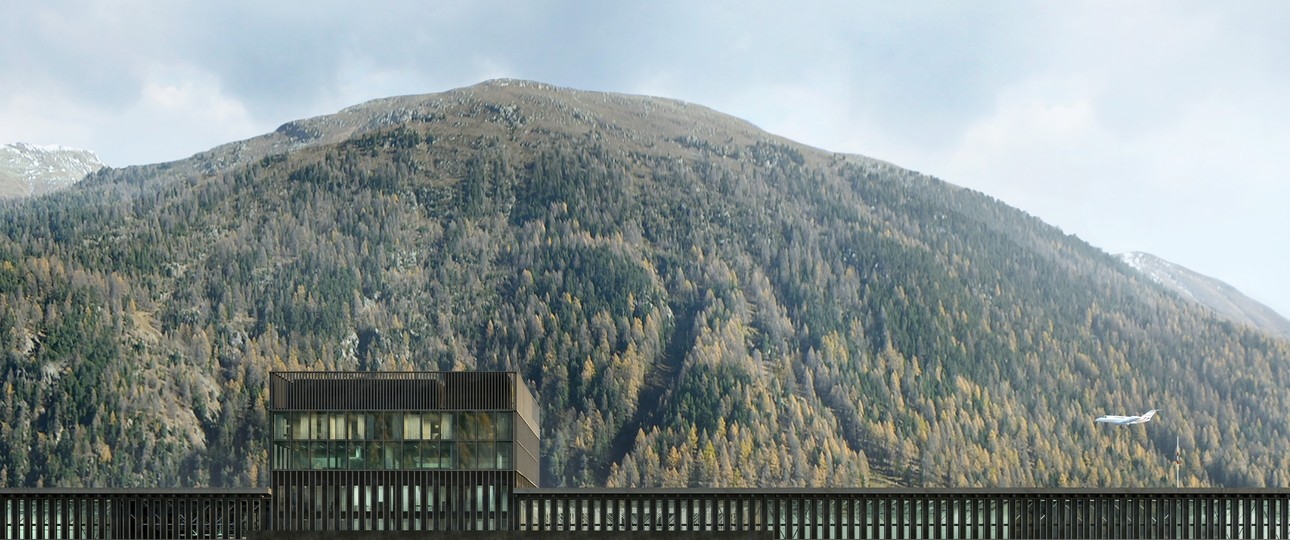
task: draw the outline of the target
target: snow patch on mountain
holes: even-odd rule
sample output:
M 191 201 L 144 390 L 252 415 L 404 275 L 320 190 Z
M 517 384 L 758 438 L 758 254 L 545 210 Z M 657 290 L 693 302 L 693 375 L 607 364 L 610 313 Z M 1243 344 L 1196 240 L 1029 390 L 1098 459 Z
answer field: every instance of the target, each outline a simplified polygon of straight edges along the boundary
M 0 146 L 0 197 L 23 197 L 39 195 L 62 189 L 79 181 L 89 174 L 103 167 L 103 163 L 94 152 L 58 145 L 38 145 L 23 143 L 14 143 Z
M 1173 291 L 1185 299 L 1205 307 L 1228 319 L 1253 326 L 1274 334 L 1290 337 L 1290 321 L 1271 308 L 1245 295 L 1230 285 L 1220 280 L 1207 276 L 1147 253 L 1139 252 L 1130 252 L 1117 255 L 1120 260 L 1154 282 Z
M 1120 253 L 1119 258 L 1126 264 L 1143 274 L 1153 281 L 1170 289 L 1193 301 L 1198 301 L 1196 294 L 1191 291 L 1186 284 L 1186 280 L 1180 277 L 1183 272 L 1191 272 L 1184 268 L 1165 260 L 1146 253 L 1138 252 Z

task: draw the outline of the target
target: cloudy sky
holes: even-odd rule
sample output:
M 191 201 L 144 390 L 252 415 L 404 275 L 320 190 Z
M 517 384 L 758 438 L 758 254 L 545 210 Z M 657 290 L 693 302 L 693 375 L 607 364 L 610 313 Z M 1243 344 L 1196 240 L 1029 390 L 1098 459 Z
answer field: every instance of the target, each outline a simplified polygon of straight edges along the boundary
M 111 166 L 176 160 L 225 142 L 256 136 L 290 120 L 333 112 L 360 101 L 393 95 L 437 92 L 499 77 L 531 79 L 573 88 L 659 95 L 691 101 L 750 120 L 769 131 L 829 150 L 870 155 L 993 195 L 1110 252 L 1147 251 L 1221 279 L 1290 316 L 1290 207 L 1290 2 L 1124 1 L 823 2 L 695 1 L 326 1 L 6 0 L 0 33 L 0 142 L 59 144 L 94 150 Z

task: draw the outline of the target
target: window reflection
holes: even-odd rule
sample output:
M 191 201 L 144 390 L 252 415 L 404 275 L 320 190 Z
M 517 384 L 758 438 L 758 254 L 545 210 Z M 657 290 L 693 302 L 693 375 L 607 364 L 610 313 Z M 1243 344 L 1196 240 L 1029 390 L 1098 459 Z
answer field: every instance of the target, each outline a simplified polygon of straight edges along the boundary
M 364 445 L 360 442 L 350 442 L 347 447 L 347 468 L 356 470 L 365 468 Z
M 498 444 L 496 448 L 496 469 L 503 470 L 511 469 L 513 466 L 512 454 L 513 450 L 513 446 L 510 444 Z
M 513 468 L 514 413 L 481 411 L 437 412 L 375 412 L 325 413 L 293 412 L 276 413 L 272 420 L 273 453 L 272 462 L 276 469 L 325 470 L 472 469 L 492 470 Z
M 307 447 L 303 444 L 298 443 L 290 445 L 292 468 L 301 469 L 307 469 L 309 468 Z
M 294 432 L 291 437 L 293 439 L 300 440 L 309 439 L 309 420 L 307 414 L 297 413 L 292 413 L 291 418 Z
M 513 428 L 512 413 L 494 413 L 496 435 L 494 440 L 505 441 L 513 440 Z
M 407 469 L 418 469 L 425 468 L 424 461 L 421 451 L 421 443 L 417 442 L 405 442 L 403 445 L 403 457 L 404 463 L 403 467 Z
M 384 413 L 376 415 L 376 429 L 374 438 L 378 440 L 394 440 L 398 438 L 402 431 L 402 413 Z
M 327 437 L 329 425 L 327 421 L 327 415 L 314 413 L 310 415 L 309 414 L 311 434 L 311 439 L 317 440 L 326 439 Z
M 434 469 L 443 468 L 449 468 L 441 466 L 439 459 L 440 451 L 439 452 L 440 443 L 434 442 L 422 443 L 422 452 L 424 468 L 430 468 Z
M 348 430 L 349 438 L 353 440 L 362 440 L 367 439 L 367 433 L 365 415 L 358 413 L 349 413 L 347 417 Z
M 346 415 L 342 413 L 335 413 L 330 415 L 329 416 L 329 431 L 331 440 L 344 440 L 348 438 L 346 432 Z
M 452 421 L 453 415 L 451 413 L 428 412 L 421 415 L 421 438 L 425 440 L 453 439 Z
M 466 412 L 461 412 L 456 414 L 457 419 L 458 437 L 459 440 L 475 440 L 476 426 L 472 413 Z
M 402 430 L 402 436 L 403 440 L 420 440 L 422 437 L 422 415 L 413 413 L 404 414 Z
M 403 448 L 401 444 L 397 443 L 387 443 L 383 445 L 384 454 L 383 465 L 383 469 L 399 469 L 403 468 Z
M 453 420 L 453 414 L 449 413 L 430 413 L 439 415 L 442 428 L 442 439 L 449 440 L 456 439 Z
M 455 445 L 452 443 L 441 443 L 439 447 L 440 455 L 440 468 L 447 469 L 458 468 L 454 466 L 457 458 Z

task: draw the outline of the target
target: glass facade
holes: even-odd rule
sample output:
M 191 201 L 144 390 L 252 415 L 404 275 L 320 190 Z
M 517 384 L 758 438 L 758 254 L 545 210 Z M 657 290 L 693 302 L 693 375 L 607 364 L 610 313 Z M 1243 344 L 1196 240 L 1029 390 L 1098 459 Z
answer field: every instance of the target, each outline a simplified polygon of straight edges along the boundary
M 515 413 L 511 411 L 375 411 L 371 412 L 277 412 L 273 414 L 273 470 L 406 470 L 429 469 L 465 470 L 514 470 Z

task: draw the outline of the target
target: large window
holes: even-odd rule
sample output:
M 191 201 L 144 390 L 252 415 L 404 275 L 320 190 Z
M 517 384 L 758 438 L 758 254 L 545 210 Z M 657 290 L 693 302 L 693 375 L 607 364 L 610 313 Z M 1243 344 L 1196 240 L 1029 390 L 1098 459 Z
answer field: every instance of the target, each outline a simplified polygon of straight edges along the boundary
M 503 470 L 513 468 L 514 412 L 467 411 L 455 412 L 406 411 L 402 412 L 294 412 L 276 413 L 273 419 L 274 469 L 346 470 L 445 469 Z

